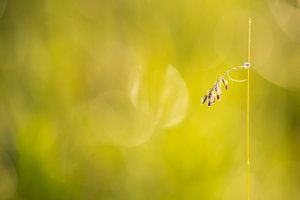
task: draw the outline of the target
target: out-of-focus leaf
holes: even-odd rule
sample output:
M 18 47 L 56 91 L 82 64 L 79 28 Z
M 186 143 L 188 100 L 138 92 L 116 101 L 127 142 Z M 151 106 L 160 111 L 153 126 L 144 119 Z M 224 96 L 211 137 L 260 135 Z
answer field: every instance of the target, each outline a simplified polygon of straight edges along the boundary
M 141 65 L 140 65 L 134 73 L 132 78 L 133 80 L 134 81 L 130 82 L 129 88 L 130 98 L 131 102 L 135 109 L 139 110 L 140 112 L 147 113 L 149 112 L 149 98 L 147 95 L 148 89 L 149 91 L 149 86 L 146 84 L 144 83 L 146 82 L 145 77 L 145 73 Z
M 163 84 L 161 92 L 156 91 L 156 95 L 153 100 L 147 95 L 152 87 L 147 84 L 150 80 L 146 80 L 145 69 L 144 71 L 140 65 L 135 72 L 133 80 L 129 87 L 130 98 L 131 102 L 135 109 L 141 112 L 151 114 L 152 112 L 156 116 L 155 121 L 157 125 L 163 128 L 170 127 L 179 123 L 185 116 L 188 107 L 189 101 L 188 89 L 184 81 L 179 73 L 174 66 L 170 65 L 166 69 L 165 80 Z M 157 107 L 153 106 L 150 107 L 150 100 L 159 102 Z M 157 82 L 159 80 L 152 80 L 153 82 Z
M 188 90 L 184 80 L 182 78 L 178 71 L 170 64 L 167 69 L 166 77 L 165 82 L 160 99 L 159 108 L 157 118 L 157 122 L 160 126 L 165 128 L 170 127 L 177 124 L 182 121 L 186 114 L 188 108 L 189 100 Z

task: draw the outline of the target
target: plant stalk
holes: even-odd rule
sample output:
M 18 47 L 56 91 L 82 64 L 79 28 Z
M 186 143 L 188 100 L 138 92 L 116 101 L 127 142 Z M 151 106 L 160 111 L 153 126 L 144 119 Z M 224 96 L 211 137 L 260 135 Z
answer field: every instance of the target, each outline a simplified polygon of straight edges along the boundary
M 247 200 L 250 200 L 251 194 L 251 177 L 250 158 L 250 68 L 248 68 L 247 71 L 247 94 L 246 99 L 247 97 L 246 110 L 246 192 Z M 251 23 L 251 18 L 249 18 L 248 31 L 248 63 L 251 63 Z

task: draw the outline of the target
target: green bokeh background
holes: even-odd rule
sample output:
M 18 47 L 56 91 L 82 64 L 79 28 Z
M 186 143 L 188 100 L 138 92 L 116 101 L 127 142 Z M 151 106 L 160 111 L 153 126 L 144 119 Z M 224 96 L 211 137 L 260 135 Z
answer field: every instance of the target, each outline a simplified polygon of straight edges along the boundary
M 296 0 L 231 0 L 221 1 L 199 0 L 59 0 L 0 0 L 0 200 L 13 199 L 39 200 L 43 199 L 122 200 L 238 200 L 245 199 L 245 134 L 246 84 L 229 82 L 229 91 L 223 92 L 222 101 L 209 108 L 201 105 L 201 98 L 226 69 L 242 64 L 247 58 L 248 16 L 253 20 L 252 28 L 251 109 L 250 117 L 252 170 L 251 179 L 253 200 L 299 200 L 300 194 L 300 2 Z M 243 79 L 245 72 L 236 72 L 233 76 Z M 162 90 L 166 92 L 166 100 L 161 100 Z

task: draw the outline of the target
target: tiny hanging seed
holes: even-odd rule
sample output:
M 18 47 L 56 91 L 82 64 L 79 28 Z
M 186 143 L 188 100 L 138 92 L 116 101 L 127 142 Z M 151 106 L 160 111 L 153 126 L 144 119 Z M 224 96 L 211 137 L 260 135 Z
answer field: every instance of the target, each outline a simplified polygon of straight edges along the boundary
M 205 94 L 202 98 L 201 102 L 203 103 L 201 104 L 204 104 L 208 98 L 207 94 L 206 96 Z
M 225 89 L 228 90 L 228 80 L 227 82 L 223 76 L 222 78 L 221 78 L 224 85 L 225 85 Z

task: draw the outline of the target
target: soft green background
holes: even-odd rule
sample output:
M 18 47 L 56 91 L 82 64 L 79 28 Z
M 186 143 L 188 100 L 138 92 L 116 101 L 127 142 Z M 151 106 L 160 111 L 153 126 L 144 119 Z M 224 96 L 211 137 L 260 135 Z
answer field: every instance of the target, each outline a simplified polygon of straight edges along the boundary
M 0 199 L 40 200 L 44 199 L 121 200 L 238 200 L 245 199 L 245 132 L 246 84 L 229 82 L 229 91 L 223 92 L 222 101 L 209 108 L 200 104 L 201 98 L 226 69 L 242 64 L 247 58 L 248 17 L 253 18 L 251 86 L 251 118 L 252 200 L 299 200 L 300 194 L 300 0 L 228 0 L 222 1 L 200 0 L 17 0 L 1 0 L 0 9 Z M 242 78 L 247 74 L 237 72 L 233 76 Z

